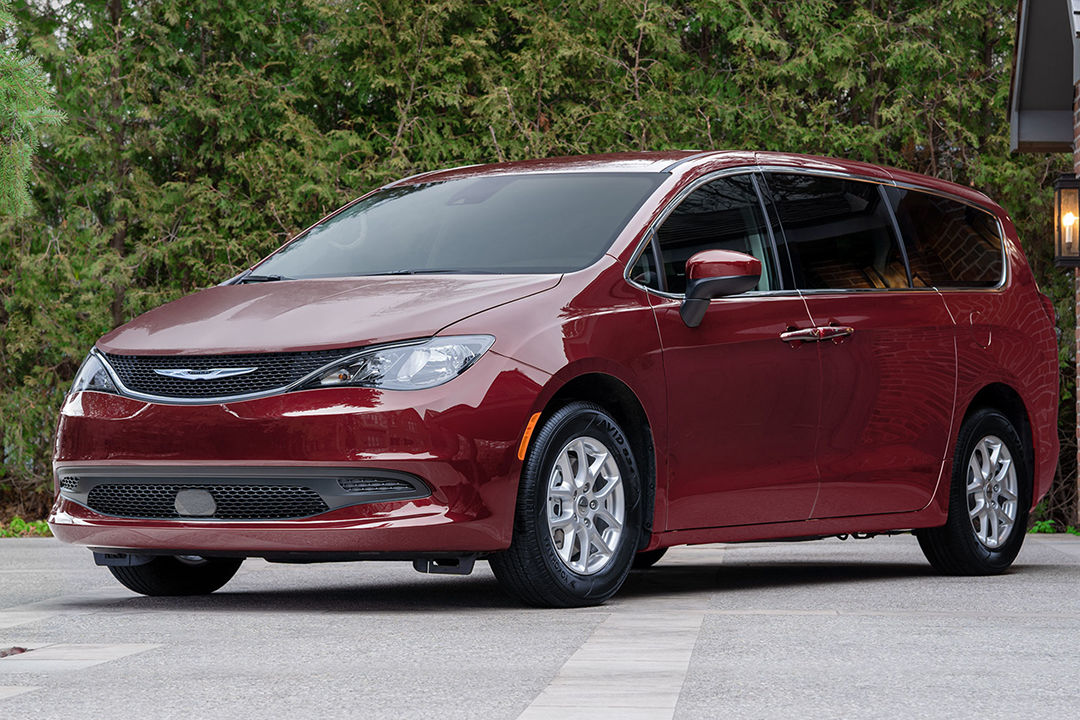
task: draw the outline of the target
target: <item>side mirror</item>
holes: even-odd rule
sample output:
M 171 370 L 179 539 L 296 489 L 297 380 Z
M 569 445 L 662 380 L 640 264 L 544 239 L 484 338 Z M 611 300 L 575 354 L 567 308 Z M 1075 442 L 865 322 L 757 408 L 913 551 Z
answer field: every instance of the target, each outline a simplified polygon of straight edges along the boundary
M 692 255 L 686 263 L 687 284 L 685 298 L 680 309 L 681 318 L 688 327 L 697 327 L 702 322 L 710 300 L 714 298 L 739 294 L 750 290 L 757 286 L 760 280 L 762 269 L 760 260 L 744 253 L 727 250 L 705 250 Z

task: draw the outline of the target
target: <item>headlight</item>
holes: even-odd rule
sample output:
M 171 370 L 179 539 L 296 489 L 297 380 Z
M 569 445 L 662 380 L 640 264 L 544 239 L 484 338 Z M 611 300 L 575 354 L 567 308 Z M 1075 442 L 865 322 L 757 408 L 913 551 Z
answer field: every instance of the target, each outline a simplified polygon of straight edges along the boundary
M 306 388 L 337 386 L 357 386 L 396 390 L 411 390 L 429 388 L 443 384 L 464 372 L 489 349 L 495 340 L 491 335 L 438 337 L 419 344 L 385 347 L 363 352 L 345 359 L 321 373 L 306 384 Z
M 95 391 L 116 394 L 117 390 L 102 362 L 97 356 L 91 353 L 83 362 L 73 382 L 69 395 L 84 391 Z

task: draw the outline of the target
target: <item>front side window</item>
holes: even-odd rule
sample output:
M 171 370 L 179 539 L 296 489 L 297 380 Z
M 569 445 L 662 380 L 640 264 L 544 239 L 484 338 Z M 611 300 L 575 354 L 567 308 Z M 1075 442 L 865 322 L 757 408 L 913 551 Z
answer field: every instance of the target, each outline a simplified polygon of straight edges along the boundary
M 786 252 L 781 248 L 781 262 L 790 261 L 790 270 L 797 286 L 802 289 L 879 289 L 908 287 L 907 270 L 878 184 L 841 178 L 803 174 L 772 173 L 766 177 L 783 230 L 782 237 Z
M 763 221 L 759 199 L 750 174 L 718 179 L 701 186 L 688 195 L 663 223 L 657 232 L 667 292 L 683 294 L 686 288 L 685 266 L 688 259 L 698 252 L 710 249 L 732 250 L 754 256 L 762 262 L 763 272 L 757 290 L 769 290 L 777 287 L 773 272 L 768 232 Z
M 1002 241 L 996 219 L 988 212 L 951 199 L 905 188 L 890 187 L 886 189 L 903 236 L 911 268 L 913 283 L 916 287 L 994 287 L 1000 282 L 1003 268 Z
M 658 290 L 662 289 L 659 274 L 656 267 L 652 236 L 643 248 L 630 273 L 630 280 L 642 286 Z
M 582 269 L 600 259 L 635 212 L 668 175 L 657 173 L 548 173 L 473 177 L 385 188 L 312 228 L 259 265 L 254 273 L 291 279 L 433 272 L 448 273 L 560 273 Z

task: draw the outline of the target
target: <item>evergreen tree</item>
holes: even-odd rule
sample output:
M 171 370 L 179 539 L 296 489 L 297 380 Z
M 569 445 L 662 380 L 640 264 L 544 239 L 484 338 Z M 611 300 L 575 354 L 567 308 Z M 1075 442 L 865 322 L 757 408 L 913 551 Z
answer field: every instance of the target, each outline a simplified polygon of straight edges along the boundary
M 0 213 L 18 217 L 29 213 L 31 206 L 28 184 L 33 154 L 39 142 L 39 134 L 43 126 L 60 123 L 64 115 L 56 109 L 47 79 L 36 59 L 19 53 L 12 42 L 6 40 L 7 28 L 14 23 L 8 0 L 0 0 Z
M 19 3 L 3 15 L 7 36 L 0 43 L 0 207 L 26 209 L 29 156 L 44 126 L 60 117 L 49 102 L 48 84 L 71 121 L 50 131 L 33 166 L 35 215 L 16 221 L 0 210 L 0 417 L 3 433 L 1 491 L 41 511 L 49 501 L 51 438 L 59 405 L 82 358 L 98 336 L 142 311 L 231 276 L 284 242 L 326 212 L 389 179 L 439 167 L 554 155 L 646 149 L 766 149 L 824 154 L 895 165 L 978 187 L 1010 209 L 1043 290 L 1054 296 L 1062 329 L 1062 437 L 1073 433 L 1072 282 L 1052 267 L 1050 205 L 1052 177 L 1070 167 L 1068 156 L 1009 155 L 1007 105 L 1016 3 L 1012 0 L 739 0 L 280 0 L 68 0 Z M 1075 453 L 1063 447 L 1063 488 L 1075 474 Z

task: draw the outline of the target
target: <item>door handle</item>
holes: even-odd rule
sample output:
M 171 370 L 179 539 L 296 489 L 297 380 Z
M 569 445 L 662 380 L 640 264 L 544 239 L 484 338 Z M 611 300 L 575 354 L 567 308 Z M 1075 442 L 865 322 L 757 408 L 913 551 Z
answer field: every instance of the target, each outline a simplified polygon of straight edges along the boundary
M 791 329 L 781 333 L 779 338 L 784 342 L 794 343 L 805 342 L 819 342 L 827 340 L 838 342 L 843 338 L 854 334 L 854 328 L 849 326 L 831 326 L 818 326 L 800 330 Z
M 816 342 L 820 340 L 817 332 L 819 328 L 812 327 L 804 329 L 790 329 L 780 334 L 780 339 L 784 342 L 792 343 L 807 342 Z
M 837 342 L 843 338 L 854 334 L 854 328 L 849 326 L 839 326 L 831 325 L 829 326 L 819 327 L 814 329 L 819 331 L 819 341 L 830 340 Z

